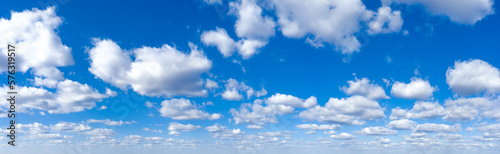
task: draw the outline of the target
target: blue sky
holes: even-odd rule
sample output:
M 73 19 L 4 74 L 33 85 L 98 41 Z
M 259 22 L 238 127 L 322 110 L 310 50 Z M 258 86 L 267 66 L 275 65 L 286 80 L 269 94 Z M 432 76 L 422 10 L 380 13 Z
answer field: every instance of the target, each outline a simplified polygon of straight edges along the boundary
M 493 153 L 498 150 L 500 137 L 500 96 L 499 30 L 500 19 L 495 11 L 497 6 L 494 0 L 465 0 L 457 2 L 449 0 L 392 0 L 370 1 L 315 0 L 306 2 L 277 0 L 237 0 L 147 1 L 135 2 L 109 1 L 41 0 L 37 1 L 9 1 L 0 6 L 0 44 L 16 44 L 18 59 L 16 81 L 18 87 L 17 122 L 18 133 L 17 148 L 2 143 L 1 149 L 17 153 L 31 153 L 41 150 L 54 153 L 276 153 L 361 153 L 407 153 L 413 151 L 440 153 Z M 7 101 L 0 104 L 0 125 L 4 131 L 10 119 L 6 117 Z M 1 63 L 6 61 L 6 47 L 1 47 Z M 5 62 L 0 69 L 2 77 L 7 77 Z M 7 85 L 2 85 L 2 97 L 6 97 Z M 7 144 L 8 139 L 4 134 L 0 139 Z

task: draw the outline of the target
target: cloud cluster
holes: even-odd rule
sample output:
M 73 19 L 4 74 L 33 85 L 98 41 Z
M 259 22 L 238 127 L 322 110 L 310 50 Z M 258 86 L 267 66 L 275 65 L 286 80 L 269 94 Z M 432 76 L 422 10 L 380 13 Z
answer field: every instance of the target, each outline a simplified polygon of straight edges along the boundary
M 203 52 L 198 50 L 196 46 L 190 43 L 191 53 L 184 53 L 166 44 L 159 48 L 151 47 L 143 47 L 134 49 L 129 52 L 122 49 L 114 41 L 107 39 L 94 39 L 93 42 L 94 47 L 88 50 L 90 58 L 90 66 L 89 71 L 98 78 L 123 90 L 127 89 L 130 87 L 136 92 L 142 95 L 162 97 L 185 96 L 207 96 L 207 90 L 203 89 L 203 81 L 200 76 L 211 69 L 212 65 L 211 61 L 207 59 Z M 134 60 L 130 57 L 129 53 L 133 53 Z
M 375 101 L 362 96 L 350 96 L 352 97 L 337 99 L 339 98 L 330 98 L 328 102 L 325 105 L 325 107 L 317 106 L 310 108 L 300 113 L 299 117 L 305 120 L 322 122 L 338 124 L 355 125 L 361 125 L 366 124 L 366 120 L 372 120 L 385 118 L 384 109 Z
M 1 53 L 0 58 L 1 60 L 7 59 L 7 44 L 13 44 L 16 48 L 16 53 L 22 53 L 16 55 L 16 71 L 24 73 L 31 69 L 32 69 L 35 76 L 35 85 L 40 86 L 55 87 L 57 82 L 64 79 L 63 74 L 57 67 L 73 65 L 74 61 L 71 52 L 71 48 L 63 44 L 56 31 L 63 21 L 55 14 L 55 7 L 49 7 L 45 10 L 34 9 L 32 10 L 26 10 L 22 12 L 11 12 L 11 20 L 0 18 L 0 44 L 4 44 L 0 48 Z M 7 62 L 2 61 L 0 69 L 2 72 L 6 71 L 6 66 Z
M 175 120 L 184 120 L 201 119 L 205 119 L 214 120 L 219 119 L 223 116 L 221 114 L 217 113 L 210 114 L 206 112 L 199 110 L 197 106 L 189 100 L 184 98 L 179 98 L 181 99 L 172 99 L 161 102 L 161 108 L 159 109 L 160 115 L 160 116 L 165 117 L 171 118 Z
M 51 92 L 43 88 L 31 87 L 18 87 L 17 91 L 18 93 L 16 107 L 16 111 L 21 112 L 27 112 L 31 109 L 35 109 L 39 110 L 46 111 L 52 114 L 58 114 L 67 113 L 78 112 L 94 108 L 97 104 L 94 102 L 99 102 L 106 98 L 111 97 L 115 95 L 112 91 L 108 89 L 106 93 L 100 93 L 95 89 L 86 84 L 82 84 L 74 81 L 69 80 L 65 80 L 57 83 L 55 92 Z M 6 91 L 8 91 L 9 87 L 3 85 L 1 97 L 8 98 Z M 0 103 L 1 107 L 8 108 L 10 105 L 8 101 L 4 101 Z

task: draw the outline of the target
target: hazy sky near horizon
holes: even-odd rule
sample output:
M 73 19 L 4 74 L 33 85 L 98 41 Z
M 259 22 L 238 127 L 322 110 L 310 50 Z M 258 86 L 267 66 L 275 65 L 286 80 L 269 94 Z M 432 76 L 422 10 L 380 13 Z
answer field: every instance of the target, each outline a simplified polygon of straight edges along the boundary
M 16 81 L 17 85 L 16 122 L 16 147 L 10 147 L 6 129 L 11 119 L 7 117 L 9 102 L 0 101 L 1 151 L 14 153 L 280 153 L 494 153 L 500 149 L 500 37 L 500 19 L 495 10 L 498 6 L 494 0 L 383 0 L 379 1 L 359 0 L 212 0 L 130 1 L 23 0 L 3 2 L 0 8 L 0 76 L 7 78 L 7 44 L 16 45 Z M 3 82 L 0 98 L 7 98 L 8 84 Z

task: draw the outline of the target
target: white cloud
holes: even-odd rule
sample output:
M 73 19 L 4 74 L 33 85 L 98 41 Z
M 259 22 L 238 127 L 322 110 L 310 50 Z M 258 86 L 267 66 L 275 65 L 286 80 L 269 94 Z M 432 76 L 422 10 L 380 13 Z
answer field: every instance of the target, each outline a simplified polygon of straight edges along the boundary
M 203 32 L 201 36 L 201 40 L 205 45 L 210 46 L 216 46 L 217 48 L 224 57 L 228 57 L 232 55 L 233 55 L 234 51 L 236 48 L 236 43 L 227 33 L 225 29 L 219 28 L 217 27 L 215 31 L 214 30 L 206 32 Z
M 211 126 L 205 127 L 206 130 L 211 133 L 213 138 L 228 139 L 234 139 L 241 136 L 241 135 L 245 133 L 239 129 L 229 129 L 225 126 L 222 126 L 216 123 L 217 124 L 215 124 Z
M 73 65 L 74 63 L 70 48 L 62 44 L 61 40 L 56 31 L 63 21 L 55 14 L 55 7 L 49 7 L 45 10 L 40 10 L 36 9 L 30 10 L 26 10 L 22 12 L 11 12 L 11 20 L 0 18 L 0 44 L 5 44 L 0 47 L 1 54 L 0 59 L 8 59 L 4 56 L 7 55 L 7 44 L 12 44 L 16 46 L 16 52 L 21 54 L 16 54 L 16 71 L 26 73 L 31 67 L 35 76 L 35 85 L 41 86 L 54 87 L 57 82 L 64 79 L 61 71 L 56 68 L 57 67 Z M 6 62 L 1 64 L 0 71 L 6 71 Z
M 382 33 L 382 34 L 386 33 L 399 32 L 401 29 L 403 23 L 403 19 L 401 17 L 401 12 L 399 11 L 392 11 L 390 7 L 388 6 L 383 6 L 378 9 L 378 11 L 375 15 L 374 19 L 368 23 L 369 28 L 368 33 L 371 34 L 377 34 Z
M 500 93 L 500 72 L 497 68 L 492 66 L 488 63 L 477 59 L 465 61 L 455 61 L 454 68 L 448 68 L 446 75 L 446 81 L 452 91 L 460 95 L 466 95 L 481 94 L 482 92 L 493 93 Z
M 241 100 L 244 98 L 242 94 L 239 93 L 241 92 L 245 92 L 247 96 L 247 99 L 249 99 L 253 96 L 259 97 L 263 96 L 267 94 L 267 92 L 263 87 L 261 91 L 256 91 L 251 87 L 247 86 L 244 82 L 239 82 L 236 80 L 231 78 L 226 81 L 225 90 L 221 95 L 224 99 L 228 100 L 237 101 Z
M 149 128 L 143 128 L 144 131 L 153 132 L 160 133 L 164 132 L 161 130 L 153 130 Z
M 277 114 L 281 115 L 293 113 L 294 109 L 293 107 L 284 105 L 270 105 L 264 106 L 262 105 L 263 101 L 263 100 L 258 99 L 251 103 L 245 103 L 240 106 L 239 110 L 232 108 L 231 107 L 230 112 L 233 117 L 235 124 L 240 124 L 245 123 L 253 125 L 262 125 L 266 123 L 278 123 L 278 121 L 276 115 Z
M 452 126 L 450 125 L 443 124 L 427 123 L 423 123 L 425 124 L 420 124 L 413 130 L 416 132 L 420 132 L 431 133 L 435 132 L 446 133 L 453 133 L 461 131 L 461 126 L 460 124 L 456 124 Z
M 100 123 L 111 126 L 120 126 L 125 124 L 129 124 L 136 123 L 135 121 L 121 121 L 123 120 L 117 121 L 113 121 L 109 119 L 102 120 L 90 119 L 86 121 L 88 122 L 86 123 Z
M 172 132 L 169 132 L 170 135 L 180 135 L 180 133 L 179 131 L 187 132 L 202 128 L 203 127 L 195 125 L 189 124 L 185 125 L 175 122 L 171 122 L 168 127 L 168 130 Z
M 114 131 L 114 130 L 107 128 L 96 128 L 94 129 L 93 130 L 84 132 L 84 134 L 90 135 L 96 137 L 109 136 L 117 134 Z
M 104 98 L 108 98 L 108 95 L 99 93 L 99 92 L 86 84 L 82 84 L 74 81 L 69 80 L 65 80 L 57 83 L 55 93 L 53 93 L 43 88 L 29 87 L 17 87 L 18 95 L 17 93 L 16 110 L 18 112 L 27 112 L 31 109 L 36 109 L 46 111 L 52 114 L 69 113 L 82 111 L 94 108 L 96 106 L 96 102 L 102 101 Z M 0 96 L 7 98 L 6 91 L 8 91 L 8 87 L 4 86 L 2 89 L 2 94 L 4 94 Z M 0 105 L 7 109 L 10 104 L 6 101 L 2 101 Z
M 495 2 L 492 0 L 383 0 L 383 3 L 388 4 L 392 2 L 397 3 L 411 5 L 423 5 L 426 11 L 433 15 L 441 15 L 448 16 L 450 20 L 459 23 L 472 25 L 481 20 L 485 18 L 486 16 L 494 14 L 493 3 Z
M 267 17 L 261 17 L 262 9 L 257 5 L 255 0 L 241 0 L 242 3 L 230 2 L 231 11 L 236 13 L 236 15 L 238 18 L 235 25 L 236 34 L 241 38 L 265 40 L 274 35 L 276 24 L 271 17 L 265 16 Z
M 107 106 L 103 105 L 99 108 L 97 109 L 99 110 L 103 110 L 107 109 Z M 45 114 L 46 113 L 42 114 L 45 115 Z
M 330 137 L 335 139 L 342 140 L 352 140 L 356 138 L 356 137 L 348 133 L 343 132 L 343 133 L 336 135 L 331 135 Z
M 205 86 L 206 89 L 215 89 L 219 87 L 217 82 L 214 81 L 209 79 L 206 79 Z
M 69 122 L 60 122 L 54 125 L 51 125 L 50 127 L 53 131 L 60 132 L 58 131 L 71 132 L 81 132 L 88 131 L 92 130 L 92 127 L 88 126 L 89 125 L 75 123 Z
M 206 32 L 202 32 L 201 39 L 204 44 L 208 46 L 216 46 L 223 56 L 226 57 L 232 56 L 235 50 L 238 50 L 238 54 L 244 59 L 248 59 L 259 52 L 259 49 L 263 47 L 267 44 L 269 38 L 275 35 L 275 30 L 276 24 L 272 18 L 268 16 L 262 16 L 263 9 L 256 4 L 256 0 L 243 0 L 235 2 L 230 2 L 229 5 L 230 9 L 229 13 L 234 14 L 237 18 L 235 25 L 236 35 L 242 39 L 236 42 L 227 34 L 226 30 L 217 27 L 215 31 L 213 30 Z
M 302 38 L 311 35 L 314 42 L 326 42 L 335 46 L 336 50 L 340 51 L 344 54 L 351 54 L 359 50 L 361 45 L 354 34 L 358 32 L 361 28 L 360 21 L 367 20 L 371 17 L 370 16 L 363 3 L 359 0 L 344 1 L 338 0 L 327 1 L 319 0 L 302 1 L 277 0 L 273 1 L 280 28 L 284 36 L 292 38 Z
M 190 100 L 182 98 L 178 99 L 174 99 L 166 100 L 161 103 L 161 108 L 159 109 L 160 115 L 160 116 L 164 117 L 168 117 L 173 119 L 176 120 L 185 120 L 202 119 L 206 119 L 213 120 L 220 119 L 222 115 L 218 113 L 216 113 L 210 114 L 200 110 L 198 108 L 195 104 L 192 104 Z
M 166 44 L 159 48 L 151 47 L 143 47 L 134 49 L 129 52 L 121 49 L 116 43 L 111 40 L 106 39 L 102 40 L 94 38 L 93 43 L 94 47 L 88 50 L 91 61 L 89 71 L 100 79 L 124 90 L 130 87 L 136 92 L 142 95 L 151 96 L 173 97 L 174 96 L 206 96 L 207 90 L 203 89 L 203 81 L 200 75 L 210 70 L 212 66 L 212 62 L 206 58 L 202 51 L 199 51 L 196 46 L 190 43 L 191 53 L 184 53 Z M 134 54 L 135 59 L 133 62 L 128 53 Z
M 385 93 L 384 89 L 378 85 L 377 85 L 373 83 L 369 83 L 371 82 L 368 78 L 364 78 L 360 79 L 357 78 L 353 81 L 347 81 L 349 85 L 348 87 L 345 86 L 340 89 L 345 92 L 348 95 L 360 95 L 366 97 L 370 99 L 387 99 L 389 98 Z
M 405 119 L 431 119 L 436 118 L 443 115 L 445 111 L 445 109 L 437 102 L 427 102 L 417 101 L 411 110 L 401 109 L 398 107 L 394 109 L 392 109 L 392 113 L 391 114 L 390 119 L 398 119 L 396 118 Z
M 156 106 L 154 105 L 152 105 L 154 104 L 149 101 L 146 101 L 144 105 L 149 108 L 152 108 Z
M 428 99 L 433 96 L 433 92 L 437 89 L 430 85 L 429 81 L 414 77 L 415 78 L 412 78 L 410 83 L 404 83 L 397 81 L 393 84 L 391 91 L 391 95 L 397 97 L 407 99 L 414 99 L 423 100 Z
M 273 95 L 265 100 L 265 103 L 269 105 L 283 105 L 290 106 L 298 108 L 309 108 L 317 105 L 317 101 L 316 97 L 312 96 L 305 100 L 299 98 L 291 95 L 277 93 Z
M 341 126 L 337 124 L 330 125 L 322 124 L 324 125 L 310 124 L 299 124 L 301 125 L 296 125 L 296 128 L 303 130 L 317 131 L 326 130 L 337 130 L 343 127 L 341 127 Z
M 330 100 L 326 103 L 325 107 L 317 106 L 310 108 L 305 111 L 301 112 L 299 115 L 300 118 L 313 121 L 314 120 L 321 122 L 334 123 L 352 125 L 362 125 L 367 122 L 363 120 L 373 120 L 387 117 L 384 114 L 384 109 L 375 101 L 362 96 L 351 96 L 351 97 L 339 99 L 335 98 L 330 98 Z
M 388 127 L 392 129 L 399 130 L 410 130 L 414 129 L 417 125 L 418 124 L 414 121 L 406 119 L 401 119 L 399 120 L 395 120 L 390 122 L 387 126 Z
M 248 125 L 247 128 L 252 129 L 262 129 L 265 127 L 258 125 Z
M 397 131 L 396 130 L 392 130 L 384 127 L 376 126 L 378 127 L 367 127 L 360 130 L 362 131 L 359 131 L 355 132 L 364 135 L 396 135 L 397 133 Z
M 206 3 L 209 4 L 222 4 L 222 0 L 202 0 Z

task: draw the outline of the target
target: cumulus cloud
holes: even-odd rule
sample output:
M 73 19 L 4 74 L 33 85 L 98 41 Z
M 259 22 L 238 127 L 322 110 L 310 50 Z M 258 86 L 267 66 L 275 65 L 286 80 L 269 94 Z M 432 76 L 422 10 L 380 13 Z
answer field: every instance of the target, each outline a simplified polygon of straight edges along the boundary
M 208 32 L 203 32 L 201 36 L 201 40 L 205 45 L 210 46 L 216 46 L 219 51 L 224 57 L 227 57 L 232 56 L 236 48 L 236 43 L 227 33 L 225 29 L 219 28 L 217 26 L 216 30 L 206 31 Z
M 373 120 L 387 117 L 384 114 L 384 109 L 375 101 L 362 96 L 351 96 L 351 97 L 339 99 L 335 98 L 330 98 L 330 100 L 326 103 L 325 107 L 317 106 L 310 108 L 300 113 L 299 117 L 305 120 L 322 122 L 331 123 L 353 125 L 361 125 L 366 124 L 366 120 Z
M 69 80 L 65 80 L 57 83 L 55 93 L 49 91 L 43 88 L 31 87 L 17 87 L 18 95 L 17 93 L 16 110 L 18 112 L 27 112 L 31 109 L 35 109 L 39 110 L 46 111 L 52 114 L 58 114 L 67 113 L 78 112 L 94 108 L 97 104 L 94 102 L 99 102 L 106 98 L 110 97 L 109 95 L 103 94 L 86 84 L 82 84 L 74 81 Z M 5 98 L 8 98 L 6 91 L 10 88 L 4 86 L 0 95 Z M 11 105 L 6 101 L 2 101 L 0 104 L 2 107 L 7 108 Z
M 124 50 L 114 42 L 108 39 L 94 39 L 93 42 L 94 47 L 88 50 L 90 58 L 90 66 L 89 71 L 100 79 L 124 90 L 130 87 L 136 92 L 142 95 L 151 96 L 171 97 L 176 96 L 206 96 L 207 90 L 203 89 L 203 81 L 200 76 L 211 69 L 212 65 L 211 61 L 207 59 L 203 52 L 198 50 L 193 44 L 189 44 L 191 48 L 191 53 L 184 53 L 166 44 L 158 48 L 152 47 L 143 47 L 134 49 L 129 52 Z M 134 57 L 133 62 L 129 54 L 130 52 Z
M 251 87 L 247 86 L 244 82 L 239 82 L 236 80 L 231 78 L 226 81 L 225 90 L 221 95 L 224 99 L 229 100 L 238 101 L 243 99 L 244 98 L 242 94 L 239 92 L 245 92 L 247 97 L 245 98 L 249 99 L 253 96 L 259 97 L 263 96 L 267 94 L 267 92 L 263 87 L 261 91 L 256 91 Z
M 291 95 L 276 93 L 276 94 L 270 97 L 265 100 L 265 103 L 271 105 L 284 105 L 299 108 L 309 108 L 317 105 L 317 98 L 313 96 L 312 96 L 305 100 L 299 98 Z
M 60 132 L 58 131 L 69 132 L 83 132 L 92 130 L 92 127 L 89 126 L 84 124 L 79 123 L 67 122 L 60 122 L 54 125 L 51 125 L 50 127 L 53 131 Z
M 467 61 L 456 61 L 453 67 L 448 68 L 446 75 L 446 81 L 452 91 L 460 95 L 465 95 L 480 94 L 484 92 L 491 93 L 500 93 L 500 72 L 498 68 L 494 67 L 488 63 L 481 60 L 476 59 L 472 59 Z
M 215 124 L 211 126 L 205 127 L 206 130 L 211 133 L 213 138 L 228 139 L 234 139 L 241 136 L 241 135 L 245 133 L 239 129 L 229 129 L 225 126 L 220 125 L 216 123 L 217 124 Z
M 500 101 L 500 97 L 474 97 L 472 98 L 467 98 L 447 99 L 444 104 L 445 108 L 445 115 L 443 118 L 444 120 L 453 121 L 469 121 L 474 120 L 477 116 L 480 119 L 485 118 L 489 118 L 497 120 L 500 119 L 500 107 L 497 105 Z
M 402 109 L 399 107 L 396 108 L 391 110 L 392 112 L 390 118 L 391 119 L 397 119 L 399 118 L 404 119 L 431 119 L 436 118 L 443 115 L 445 111 L 445 109 L 437 102 L 427 102 L 417 101 L 411 110 Z
M 170 135 L 180 135 L 180 132 L 178 131 L 187 132 L 202 128 L 201 126 L 189 124 L 185 125 L 175 122 L 171 122 L 168 127 L 168 130 L 172 132 L 169 132 Z
M 275 35 L 275 30 L 276 24 L 272 18 L 268 16 L 262 16 L 263 12 L 262 8 L 256 4 L 256 0 L 242 0 L 229 3 L 230 10 L 229 14 L 234 14 L 237 18 L 235 25 L 235 31 L 238 37 L 242 39 L 235 41 L 227 34 L 226 30 L 217 27 L 216 30 L 212 30 L 207 32 L 202 32 L 201 39 L 204 44 L 210 46 L 216 46 L 224 57 L 229 57 L 237 50 L 239 55 L 244 59 L 248 59 L 259 52 L 259 49 L 267 44 L 269 38 Z
M 296 128 L 303 130 L 317 131 L 328 130 L 337 130 L 343 127 L 341 127 L 341 126 L 337 124 L 330 125 L 322 124 L 324 125 L 310 124 L 299 124 L 301 125 L 296 125 Z
M 399 130 L 410 130 L 414 129 L 417 125 L 418 124 L 414 121 L 406 119 L 401 119 L 399 120 L 395 120 L 388 123 L 387 126 L 388 127 L 392 129 Z
M 161 108 L 159 109 L 160 115 L 160 116 L 165 117 L 171 118 L 175 120 L 186 120 L 201 119 L 205 119 L 214 120 L 219 119 L 223 116 L 221 114 L 217 113 L 210 114 L 206 112 L 199 110 L 197 106 L 189 100 L 184 98 L 179 98 L 181 99 L 174 99 L 166 100 L 161 103 Z
M 368 14 L 364 5 L 360 0 L 344 1 L 334 0 L 336 1 L 323 1 L 319 0 L 305 1 L 297 1 L 275 0 L 273 2 L 281 31 L 284 36 L 292 38 L 301 38 L 309 35 L 313 36 L 312 40 L 315 42 L 326 42 L 335 46 L 336 50 L 340 51 L 344 54 L 351 54 L 359 50 L 361 45 L 354 34 L 360 30 L 361 26 L 359 21 L 366 20 Z
M 384 127 L 378 126 L 374 127 L 368 127 L 364 128 L 359 131 L 355 132 L 362 135 L 396 135 L 397 133 L 397 131 L 396 130 L 392 130 Z
M 374 16 L 374 19 L 368 23 L 369 28 L 368 33 L 371 34 L 377 34 L 382 33 L 382 34 L 386 33 L 399 32 L 401 29 L 403 23 L 403 19 L 401 17 L 401 12 L 399 11 L 392 11 L 392 9 L 388 6 L 383 6 L 378 9 L 378 10 Z
M 461 131 L 461 126 L 460 124 L 456 124 L 452 126 L 451 125 L 441 124 L 429 123 L 425 123 L 423 124 L 419 124 L 414 130 L 414 132 L 419 132 L 432 133 L 436 132 L 445 133 L 453 133 Z
M 413 99 L 424 100 L 429 98 L 432 97 L 433 93 L 436 89 L 430 85 L 429 81 L 413 77 L 415 78 L 412 78 L 410 83 L 405 83 L 397 81 L 393 84 L 391 91 L 391 95 L 397 97 L 407 99 Z
M 235 124 L 240 124 L 245 123 L 253 125 L 263 125 L 266 123 L 279 123 L 276 116 L 277 114 L 281 115 L 293 113 L 294 109 L 293 107 L 280 104 L 281 105 L 269 105 L 263 106 L 263 100 L 258 99 L 251 103 L 245 103 L 240 106 L 239 110 L 232 108 L 231 107 L 230 112 L 233 117 Z
M 382 0 L 382 2 L 386 4 L 395 3 L 411 5 L 419 5 L 424 7 L 426 11 L 433 15 L 441 15 L 449 17 L 449 19 L 455 22 L 464 24 L 468 24 L 472 25 L 481 20 L 485 18 L 486 16 L 494 14 L 493 4 L 493 0 Z
M 347 81 L 349 85 L 348 87 L 345 86 L 340 89 L 345 92 L 348 95 L 358 95 L 366 97 L 370 99 L 387 99 L 389 98 L 385 93 L 384 89 L 380 86 L 371 82 L 368 78 L 364 78 L 360 79 L 357 78 L 353 81 Z
M 343 132 L 343 133 L 336 135 L 331 135 L 330 138 L 341 140 L 354 140 L 356 137 L 348 133 Z
M 121 121 L 123 120 L 118 121 L 114 121 L 109 119 L 101 120 L 94 119 L 90 119 L 86 121 L 88 122 L 86 123 L 100 123 L 111 126 L 120 126 L 125 124 L 129 124 L 136 123 L 135 121 Z
M 7 44 L 12 44 L 16 46 L 16 52 L 21 54 L 16 55 L 16 71 L 26 73 L 29 69 L 33 69 L 33 73 L 35 76 L 34 84 L 38 86 L 55 87 L 57 82 L 64 79 L 63 74 L 57 67 L 73 65 L 74 63 L 70 48 L 63 44 L 56 31 L 63 21 L 55 14 L 55 7 L 49 7 L 45 10 L 34 9 L 32 10 L 26 10 L 22 12 L 11 12 L 11 19 L 0 19 L 0 44 L 5 44 L 0 47 L 1 54 L 0 59 L 6 59 L 5 55 L 7 55 Z M 2 72 L 6 71 L 6 63 L 2 63 L 0 69 Z

